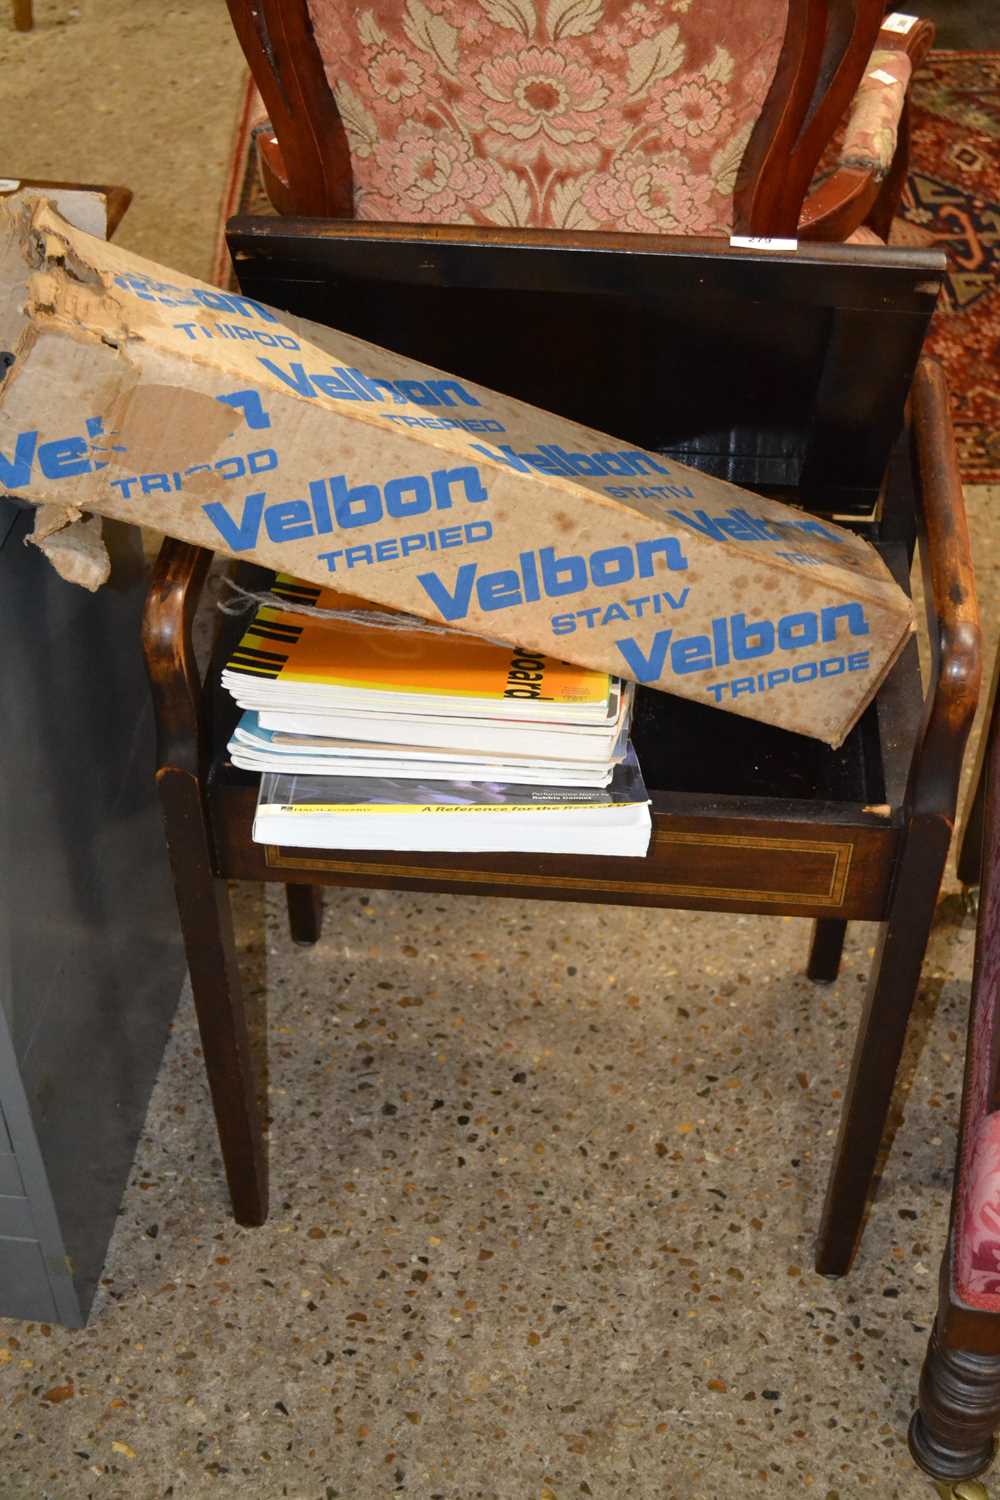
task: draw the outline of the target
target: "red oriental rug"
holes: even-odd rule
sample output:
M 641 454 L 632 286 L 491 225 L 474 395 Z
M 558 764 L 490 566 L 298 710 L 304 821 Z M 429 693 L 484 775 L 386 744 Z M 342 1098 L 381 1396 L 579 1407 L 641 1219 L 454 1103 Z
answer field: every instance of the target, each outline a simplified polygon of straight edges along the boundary
M 900 214 L 891 233 L 893 243 L 942 247 L 950 260 L 945 290 L 931 329 L 928 350 L 944 363 L 952 393 L 955 428 L 963 477 L 968 484 L 1000 482 L 1000 391 L 996 371 L 1000 331 L 1000 52 L 932 52 L 913 84 L 911 166 Z M 214 280 L 228 286 L 232 274 L 225 248 L 224 224 L 235 213 L 267 213 L 271 211 L 257 174 L 250 131 L 264 116 L 262 102 L 251 84 L 247 90 L 240 112 L 218 232 Z
M 951 388 L 954 420 L 963 477 L 968 483 L 1000 482 L 1000 386 L 996 377 L 1000 342 L 1000 53 L 933 52 L 914 80 L 911 166 L 901 210 L 892 233 L 893 242 L 938 246 L 947 252 L 949 263 L 945 292 L 931 328 L 929 350 L 943 362 Z

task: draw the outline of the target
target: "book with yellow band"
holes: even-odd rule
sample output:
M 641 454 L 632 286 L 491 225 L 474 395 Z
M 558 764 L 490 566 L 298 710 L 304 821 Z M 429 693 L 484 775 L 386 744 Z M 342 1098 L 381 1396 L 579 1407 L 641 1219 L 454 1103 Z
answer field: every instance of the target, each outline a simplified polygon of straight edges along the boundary
M 620 681 L 601 671 L 562 662 L 543 654 L 452 632 L 442 633 L 415 626 L 402 616 L 398 627 L 379 626 L 360 619 L 323 618 L 267 605 L 260 608 L 222 671 L 223 684 L 245 709 L 279 709 L 321 713 L 336 709 L 433 714 L 458 717 L 480 715 L 538 723 L 609 724 L 618 718 L 622 698 Z M 283 601 L 320 610 L 370 612 L 372 607 L 356 597 L 279 575 L 271 592 Z

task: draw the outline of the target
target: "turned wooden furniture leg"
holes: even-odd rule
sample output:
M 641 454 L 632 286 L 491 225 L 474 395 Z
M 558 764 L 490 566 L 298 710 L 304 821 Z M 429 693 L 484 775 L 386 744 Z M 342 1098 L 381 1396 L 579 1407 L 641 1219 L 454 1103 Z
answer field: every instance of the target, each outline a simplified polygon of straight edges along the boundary
M 263 1119 L 236 956 L 230 901 L 226 882 L 214 876 L 199 783 L 189 772 L 165 767 L 158 776 L 179 913 L 207 1071 L 234 1215 L 239 1224 L 256 1227 L 266 1220 L 268 1209 L 267 1155 Z
M 1000 1426 L 1000 1354 L 983 1354 L 947 1347 L 936 1328 L 931 1333 L 919 1388 L 919 1405 L 910 1425 L 909 1446 L 916 1463 L 934 1479 L 954 1483 L 975 1478 L 990 1466 L 995 1453 L 995 1432 Z
M 14 28 L 19 31 L 28 31 L 33 29 L 33 7 L 32 0 L 13 0 L 13 14 Z
M 838 976 L 847 927 L 846 921 L 835 919 L 817 919 L 814 924 L 806 975 L 815 982 L 834 982 Z
M 286 888 L 289 923 L 292 940 L 299 945 L 310 946 L 319 941 L 322 928 L 323 900 L 322 888 L 318 886 L 289 883 Z
M 816 1269 L 821 1275 L 838 1276 L 847 1272 L 858 1240 L 920 973 L 948 848 L 950 828 L 944 818 L 926 818 L 910 826 L 886 922 L 882 926 L 865 1000 L 817 1244 Z

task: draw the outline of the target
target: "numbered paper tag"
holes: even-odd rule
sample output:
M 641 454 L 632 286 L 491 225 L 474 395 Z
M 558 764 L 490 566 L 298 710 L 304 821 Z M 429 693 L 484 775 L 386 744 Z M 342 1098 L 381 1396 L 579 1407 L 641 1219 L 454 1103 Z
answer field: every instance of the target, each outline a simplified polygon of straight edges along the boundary
M 894 85 L 899 81 L 890 73 L 883 69 L 875 69 L 866 76 L 885 85 Z
M 903 35 L 908 34 L 918 20 L 917 16 L 893 12 L 882 21 L 881 29 Z
M 798 240 L 793 238 L 774 238 L 759 236 L 734 236 L 730 237 L 729 243 L 732 248 L 743 248 L 770 251 L 797 251 Z

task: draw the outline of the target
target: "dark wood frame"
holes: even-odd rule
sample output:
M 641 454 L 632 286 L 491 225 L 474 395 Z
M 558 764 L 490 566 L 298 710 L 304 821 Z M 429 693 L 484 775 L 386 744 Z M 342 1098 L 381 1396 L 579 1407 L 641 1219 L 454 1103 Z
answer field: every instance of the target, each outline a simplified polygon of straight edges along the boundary
M 259 1224 L 266 1214 L 266 1165 L 262 1123 L 235 958 L 226 879 L 237 878 L 286 883 L 293 935 L 303 942 L 318 934 L 318 885 L 364 886 L 809 916 L 817 919 L 809 972 L 814 979 L 834 978 L 848 918 L 867 918 L 884 923 L 856 1050 L 819 1242 L 817 1265 L 826 1275 L 846 1272 L 857 1243 L 949 840 L 961 759 L 979 688 L 978 625 L 967 531 L 943 377 L 936 366 L 923 365 L 912 390 L 911 412 L 882 496 L 877 535 L 902 582 L 918 541 L 925 565 L 932 668 L 921 717 L 915 641 L 908 646 L 873 707 L 884 752 L 884 807 L 791 797 L 699 796 L 652 787 L 655 838 L 647 860 L 504 856 L 399 856 L 277 849 L 253 844 L 249 836 L 256 794 L 254 779 L 227 769 L 216 753 L 234 719 L 234 707 L 217 683 L 225 641 L 202 685 L 191 644 L 191 624 L 211 555 L 188 545 L 166 542 L 150 589 L 145 644 L 160 731 L 158 775 L 207 1066 L 236 1219 Z M 574 247 L 571 237 L 533 233 L 520 248 L 531 278 L 533 246 L 564 284 L 636 283 L 638 254 L 681 255 L 658 240 L 642 251 L 630 236 Z M 487 286 L 511 273 L 491 239 L 478 266 L 458 231 L 429 232 L 460 279 Z M 751 302 L 783 267 L 767 257 L 726 255 L 708 244 L 720 276 L 737 269 Z M 940 270 L 937 260 L 906 263 L 925 327 Z M 862 330 L 831 323 L 831 349 L 848 361 Z M 808 251 L 822 265 L 852 258 L 841 246 Z M 874 301 L 865 314 L 884 334 L 889 341 L 890 315 Z M 853 318 L 867 286 L 860 265 L 850 285 Z M 907 334 L 898 352 L 912 370 L 919 342 Z M 267 233 L 280 238 L 294 228 L 274 219 Z M 900 420 L 905 387 L 899 387 L 895 419 Z M 803 264 L 795 260 L 786 273 L 802 276 Z M 362 226 L 341 225 L 349 240 Z M 391 258 L 392 235 L 381 253 Z
M 340 219 L 250 216 L 231 219 L 226 238 L 241 287 L 246 294 L 499 390 L 517 391 L 520 397 L 601 430 L 624 432 L 640 446 L 655 448 L 741 484 L 832 513 L 869 516 L 876 503 L 945 262 L 940 254 L 895 247 L 873 254 L 866 249 L 819 243 L 801 246 L 794 256 L 753 249 L 730 250 L 723 241 L 693 237 L 458 226 L 379 224 Z M 669 407 L 685 431 L 668 435 L 638 429 L 630 367 L 648 369 L 659 345 L 649 332 L 665 309 L 671 310 L 661 330 L 685 376 L 684 389 L 670 388 Z M 593 406 L 596 324 L 604 316 L 607 339 L 626 349 L 619 405 L 609 408 L 606 378 L 600 405 Z M 789 378 L 789 327 L 806 324 L 821 347 L 821 368 L 808 366 Z M 524 370 L 511 334 L 511 297 L 532 326 L 532 370 Z M 643 310 L 635 337 L 627 346 L 622 309 L 634 305 Z M 714 303 L 727 309 L 713 324 L 692 309 Z M 744 411 L 723 410 L 722 387 L 732 369 L 730 403 Z M 575 297 L 579 342 L 572 343 L 574 315 L 564 305 Z M 774 364 L 756 362 L 769 344 L 775 347 Z M 714 437 L 706 437 L 706 406 L 711 411 Z
M 972 1040 L 981 1009 L 990 1003 L 985 980 L 988 962 L 995 967 L 1000 946 L 1000 700 L 994 697 L 983 736 L 982 823 L 980 827 L 981 885 L 965 1083 L 951 1219 L 941 1271 L 938 1311 L 921 1378 L 918 1408 L 910 1427 L 910 1449 L 918 1465 L 938 1481 L 953 1483 L 981 1475 L 994 1459 L 996 1430 L 1000 1427 L 1000 1313 L 967 1306 L 957 1293 L 955 1271 L 955 1225 L 960 1206 L 964 1138 L 976 1122 L 970 1119 Z M 992 1112 L 1000 1108 L 1000 1026 L 995 1019 L 992 1043 L 992 1072 L 987 1107 Z
M 789 0 L 786 32 L 776 74 L 745 151 L 734 192 L 734 233 L 824 239 L 846 238 L 881 198 L 883 221 L 891 193 L 901 190 L 906 158 L 905 125 L 893 170 L 883 183 L 868 173 L 836 174 L 811 202 L 805 219 L 799 217 L 819 159 L 852 100 L 876 42 L 922 56 L 934 31 L 925 22 L 906 38 L 880 31 L 884 0 Z M 353 182 L 349 145 L 313 33 L 306 0 L 227 0 L 233 23 L 266 108 L 271 127 L 257 138 L 268 194 L 279 212 L 305 217 L 353 217 Z

